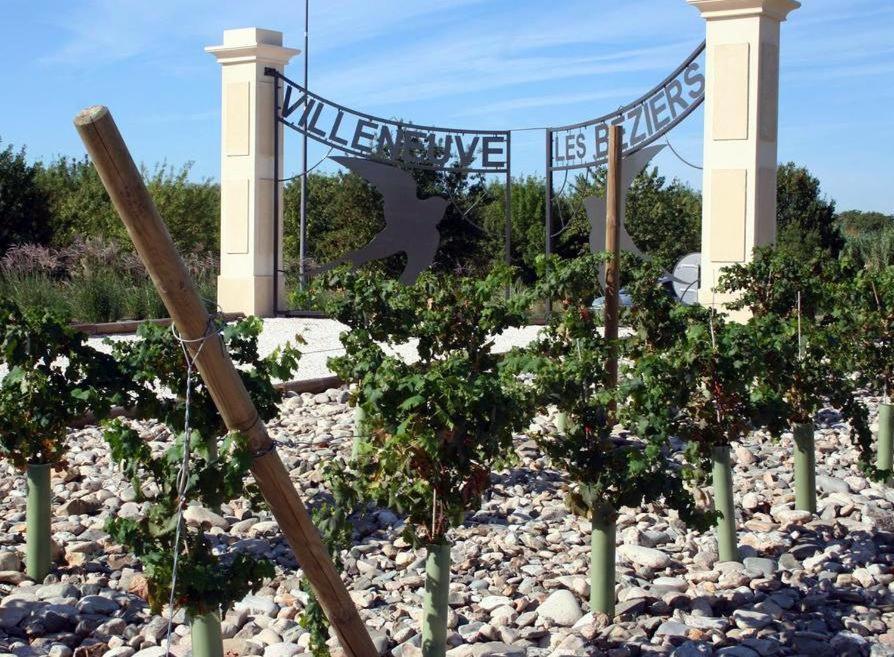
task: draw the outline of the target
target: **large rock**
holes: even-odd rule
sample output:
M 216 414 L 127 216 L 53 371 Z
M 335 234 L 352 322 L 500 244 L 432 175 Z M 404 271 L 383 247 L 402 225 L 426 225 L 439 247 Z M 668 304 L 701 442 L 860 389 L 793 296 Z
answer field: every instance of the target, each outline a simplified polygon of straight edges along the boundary
M 756 557 L 748 557 L 743 560 L 744 567 L 749 570 L 761 573 L 766 578 L 772 578 L 775 574 L 777 570 L 777 562 L 771 559 Z
M 221 516 L 199 505 L 190 505 L 183 511 L 183 516 L 189 526 L 210 528 L 211 527 L 217 527 L 225 530 L 229 527 L 229 523 Z
M 271 617 L 275 617 L 279 610 L 279 606 L 272 599 L 256 595 L 249 595 L 234 605 L 235 609 L 247 609 L 251 614 L 258 615 L 263 615 Z
M 564 589 L 560 589 L 552 593 L 537 609 L 539 620 L 548 622 L 563 627 L 571 627 L 582 617 L 583 613 L 577 600 L 572 592 Z
M 0 552 L 0 571 L 21 571 L 23 566 L 22 560 L 18 553 L 11 551 Z
M 640 566 L 658 570 L 664 569 L 670 565 L 671 560 L 669 556 L 660 550 L 636 545 L 623 545 L 618 548 L 617 552 L 623 559 Z
M 489 642 L 487 643 L 481 643 L 462 645 L 447 651 L 447 657 L 525 657 L 526 653 L 526 649 L 521 646 L 507 644 L 499 642 Z
M 80 597 L 80 593 L 77 587 L 69 583 L 58 583 L 41 586 L 37 589 L 36 594 L 37 599 L 42 600 L 48 600 L 58 598 L 76 598 Z
M 817 474 L 816 479 L 816 485 L 818 490 L 827 493 L 836 493 L 849 494 L 851 491 L 850 485 L 846 481 L 829 475 Z
M 19 624 L 29 613 L 29 609 L 24 606 L 0 606 L 0 629 L 4 629 L 4 630 L 12 628 Z
M 91 615 L 110 615 L 118 611 L 119 607 L 118 603 L 107 597 L 99 595 L 89 595 L 81 599 L 77 604 L 77 608 L 81 613 Z
M 268 645 L 264 650 L 263 657 L 294 657 L 294 656 L 304 652 L 302 647 L 294 643 L 278 643 L 276 644 Z
M 478 605 L 485 611 L 490 612 L 502 606 L 511 606 L 512 602 L 511 599 L 505 596 L 484 596 Z
M 698 643 L 691 641 L 687 641 L 678 647 L 671 653 L 671 657 L 710 657 L 713 655 L 713 651 L 710 645 L 703 643 Z

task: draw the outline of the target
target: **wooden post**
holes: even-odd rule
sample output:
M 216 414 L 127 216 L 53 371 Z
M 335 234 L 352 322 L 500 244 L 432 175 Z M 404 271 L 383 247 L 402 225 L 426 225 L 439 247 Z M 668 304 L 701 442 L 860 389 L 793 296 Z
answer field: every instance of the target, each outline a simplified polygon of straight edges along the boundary
M 605 338 L 613 343 L 606 365 L 608 387 L 617 388 L 618 376 L 617 343 L 619 319 L 619 296 L 620 280 L 619 263 L 620 251 L 619 242 L 622 200 L 622 127 L 616 125 L 609 128 L 609 140 L 608 167 L 606 183 L 606 250 L 611 254 L 611 259 L 606 265 L 605 279 L 604 332 Z
M 252 472 L 282 531 L 296 555 L 348 657 L 377 657 L 377 652 L 361 619 L 267 432 L 266 426 L 259 416 L 219 336 L 210 336 L 201 351 L 195 355 L 201 340 L 207 334 L 210 318 L 156 208 L 110 113 L 104 106 L 94 106 L 79 112 L 74 122 L 109 195 L 177 328 L 196 358 L 196 364 L 211 395 L 228 428 L 245 434 L 255 455 Z

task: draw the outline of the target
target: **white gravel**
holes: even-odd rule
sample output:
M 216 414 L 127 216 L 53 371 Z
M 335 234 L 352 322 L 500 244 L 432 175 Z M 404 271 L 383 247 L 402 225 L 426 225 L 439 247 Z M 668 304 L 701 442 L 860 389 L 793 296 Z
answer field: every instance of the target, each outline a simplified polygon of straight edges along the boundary
M 296 335 L 302 336 L 306 344 L 300 345 L 300 351 L 304 354 L 301 359 L 298 371 L 292 376 L 293 380 L 306 380 L 329 376 L 334 374 L 327 366 L 327 360 L 344 352 L 338 336 L 348 328 L 344 325 L 332 319 L 303 318 L 266 318 L 264 322 L 264 329 L 259 339 L 259 351 L 263 357 L 279 346 L 294 339 Z M 495 347 L 498 352 L 507 351 L 513 347 L 526 345 L 535 338 L 541 326 L 528 326 L 517 329 L 510 329 L 495 338 Z M 104 340 L 134 340 L 134 335 L 115 335 L 91 337 L 90 342 L 98 348 L 108 350 Z M 412 359 L 416 356 L 416 342 L 411 342 L 396 350 L 401 356 Z

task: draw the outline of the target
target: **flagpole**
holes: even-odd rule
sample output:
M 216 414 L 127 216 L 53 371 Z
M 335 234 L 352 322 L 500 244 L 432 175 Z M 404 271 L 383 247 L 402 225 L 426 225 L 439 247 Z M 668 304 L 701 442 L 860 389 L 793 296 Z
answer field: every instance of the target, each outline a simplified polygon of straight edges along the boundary
M 307 195 L 308 149 L 307 125 L 305 125 L 302 135 L 302 172 L 300 190 L 300 216 L 299 239 L 299 289 L 304 290 L 306 283 L 306 263 Z M 305 102 L 307 102 L 307 96 L 309 80 L 309 0 L 305 0 L 304 62 L 304 78 Z

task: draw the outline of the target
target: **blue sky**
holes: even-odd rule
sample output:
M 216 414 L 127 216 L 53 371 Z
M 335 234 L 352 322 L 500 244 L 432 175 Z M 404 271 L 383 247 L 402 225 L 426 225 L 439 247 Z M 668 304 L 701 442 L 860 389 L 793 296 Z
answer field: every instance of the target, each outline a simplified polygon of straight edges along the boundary
M 311 0 L 311 89 L 328 98 L 377 115 L 455 127 L 499 129 L 572 123 L 603 114 L 648 90 L 685 58 L 704 37 L 704 22 L 684 0 L 331 0 Z M 136 158 L 146 163 L 194 161 L 194 177 L 219 176 L 219 67 L 202 47 L 219 43 L 224 28 L 255 26 L 283 31 L 287 46 L 303 46 L 303 2 L 209 0 L 1 0 L 0 15 L 0 140 L 26 146 L 32 157 L 84 153 L 70 122 L 76 111 L 89 104 L 110 105 Z M 841 209 L 856 208 L 894 212 L 894 111 L 894 0 L 806 0 L 783 26 L 779 157 L 809 166 Z M 543 133 L 522 131 L 513 137 L 514 173 L 543 174 Z M 702 114 L 698 111 L 669 136 L 676 149 L 693 163 L 701 163 Z M 701 174 L 665 152 L 656 161 L 663 173 L 699 185 Z M 296 143 L 289 142 L 288 167 L 293 173 L 300 159 Z M 286 73 L 300 80 L 302 63 L 299 56 Z

